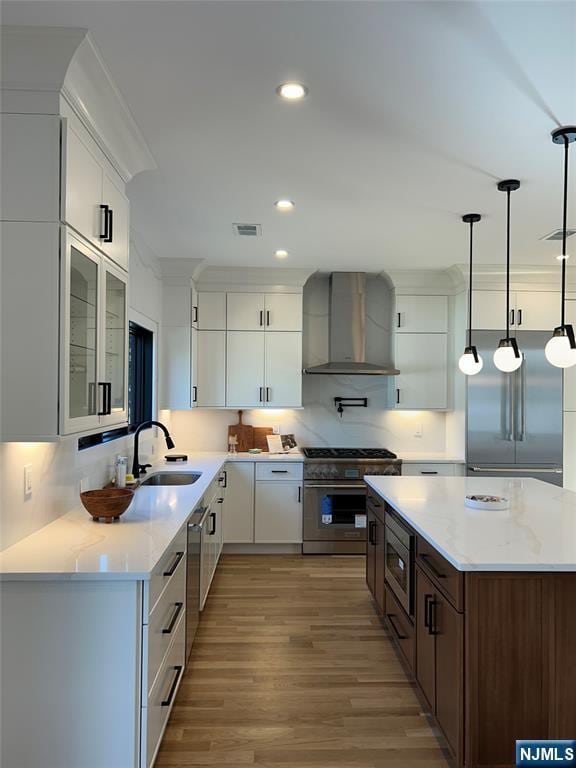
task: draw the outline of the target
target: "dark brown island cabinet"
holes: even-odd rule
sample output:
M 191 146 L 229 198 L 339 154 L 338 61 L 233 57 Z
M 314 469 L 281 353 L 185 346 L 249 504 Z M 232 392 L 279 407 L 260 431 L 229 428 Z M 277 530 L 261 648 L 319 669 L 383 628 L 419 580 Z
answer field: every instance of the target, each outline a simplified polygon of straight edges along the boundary
M 515 764 L 515 743 L 517 739 L 576 739 L 576 573 L 529 571 L 459 571 L 404 521 L 388 503 L 370 489 L 368 495 L 368 539 L 366 563 L 366 579 L 378 612 L 394 640 L 402 660 L 442 733 L 456 766 L 470 768 L 512 768 Z M 410 557 L 400 564 L 404 581 L 398 579 L 398 556 L 393 529 L 386 526 L 389 519 L 403 526 L 410 535 Z M 406 586 L 406 595 L 399 594 L 399 582 Z

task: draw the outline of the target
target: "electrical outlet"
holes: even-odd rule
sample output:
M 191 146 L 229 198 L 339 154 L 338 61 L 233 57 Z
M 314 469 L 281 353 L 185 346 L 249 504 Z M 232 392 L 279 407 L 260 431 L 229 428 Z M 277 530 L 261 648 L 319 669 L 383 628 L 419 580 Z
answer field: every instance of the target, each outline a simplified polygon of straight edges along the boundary
M 281 433 L 281 425 L 277 424 L 276 424 L 272 426 L 273 430 L 273 434 L 278 435 L 282 434 Z
M 33 465 L 29 464 L 24 466 L 24 494 L 26 497 L 32 495 L 32 466 Z
M 89 477 L 82 477 L 80 481 L 80 491 L 81 493 L 87 490 L 89 490 L 90 482 Z
M 414 433 L 414 437 L 422 438 L 423 434 L 423 427 L 422 423 L 417 423 L 415 429 Z

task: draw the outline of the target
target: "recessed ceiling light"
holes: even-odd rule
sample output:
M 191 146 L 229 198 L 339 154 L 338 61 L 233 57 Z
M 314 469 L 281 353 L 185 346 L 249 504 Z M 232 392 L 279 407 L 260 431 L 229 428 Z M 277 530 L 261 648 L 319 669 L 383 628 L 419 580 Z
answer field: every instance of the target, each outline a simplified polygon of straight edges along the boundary
M 283 249 L 279 249 L 275 251 L 274 255 L 279 259 L 283 259 L 287 257 L 288 255 L 288 251 Z
M 275 202 L 276 208 L 281 211 L 291 211 L 295 206 L 294 202 L 288 199 L 280 199 Z
M 289 101 L 296 101 L 305 97 L 308 92 L 308 88 L 302 84 L 297 82 L 287 82 L 277 86 L 276 93 L 282 98 Z

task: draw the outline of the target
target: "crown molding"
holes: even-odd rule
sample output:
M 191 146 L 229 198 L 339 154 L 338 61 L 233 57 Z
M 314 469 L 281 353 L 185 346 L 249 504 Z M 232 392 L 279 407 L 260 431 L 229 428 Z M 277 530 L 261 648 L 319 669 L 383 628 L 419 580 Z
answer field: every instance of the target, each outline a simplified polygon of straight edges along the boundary
M 554 264 L 546 265 L 516 265 L 511 268 L 510 281 L 512 290 L 545 291 L 560 291 L 561 287 L 560 281 L 561 273 L 560 263 L 554 259 Z M 504 290 L 506 286 L 506 271 L 504 265 L 483 265 L 474 266 L 473 272 L 474 290 Z M 567 285 L 569 289 L 576 290 L 576 267 L 567 266 Z M 468 264 L 459 264 L 452 268 L 461 274 L 464 286 L 467 287 L 469 278 Z
M 60 94 L 89 131 L 126 183 L 141 171 L 157 168 L 153 156 L 99 52 L 86 29 L 71 28 L 24 26 L 1 26 L 2 95 L 4 111 L 20 107 L 25 113 L 48 109 L 50 113 L 59 113 L 56 98 Z
M 224 291 L 247 292 L 254 291 L 255 288 L 271 293 L 301 290 L 308 279 L 316 270 L 312 269 L 280 268 L 281 267 L 260 268 L 212 267 L 205 264 L 199 268 L 196 280 L 196 288 L 203 291 Z
M 453 295 L 463 290 L 465 284 L 458 271 L 453 268 L 438 270 L 388 270 L 387 273 L 397 294 L 424 295 Z

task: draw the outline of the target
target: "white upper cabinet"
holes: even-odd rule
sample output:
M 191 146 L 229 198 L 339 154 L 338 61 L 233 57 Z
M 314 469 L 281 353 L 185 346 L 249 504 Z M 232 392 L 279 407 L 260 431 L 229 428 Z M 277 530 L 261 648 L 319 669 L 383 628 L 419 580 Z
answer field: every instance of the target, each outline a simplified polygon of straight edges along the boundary
M 226 293 L 220 292 L 199 292 L 197 296 L 197 312 L 193 313 L 192 320 L 196 319 L 198 329 L 203 330 L 226 330 Z
M 227 330 L 262 331 L 268 330 L 277 331 L 302 331 L 302 294 L 228 293 L 227 298 Z
M 205 331 L 199 330 L 197 334 L 197 365 L 194 385 L 196 389 L 192 395 L 192 399 L 196 398 L 196 405 L 200 407 L 223 407 L 226 403 L 226 331 Z
M 448 365 L 447 334 L 397 334 L 395 363 L 401 374 L 395 378 L 395 408 L 416 410 L 435 409 L 446 409 L 448 405 L 448 382 L 447 369 Z
M 234 407 L 262 407 L 266 404 L 265 399 L 265 339 L 263 334 L 257 332 L 237 331 L 230 331 L 227 335 L 226 405 Z
M 62 132 L 64 151 L 62 157 L 62 218 L 81 235 L 111 258 L 124 269 L 128 269 L 129 237 L 129 203 L 124 191 L 124 182 L 112 167 L 96 143 L 76 120 L 68 118 L 63 121 Z
M 550 330 L 560 323 L 560 296 L 559 292 L 525 291 L 512 291 L 510 295 L 510 327 L 513 332 L 521 330 Z M 473 328 L 480 330 L 504 330 L 506 326 L 506 291 L 474 291 L 473 300 Z
M 191 324 L 193 328 L 198 328 L 198 292 L 193 285 L 191 293 Z
M 448 329 L 448 296 L 398 295 L 396 299 L 396 315 L 395 324 L 397 333 L 446 333 Z
M 275 331 L 302 331 L 302 316 L 303 312 L 302 303 L 302 294 L 266 294 L 265 301 L 265 316 L 266 330 Z
M 265 326 L 265 295 L 257 293 L 227 293 L 227 329 L 233 331 L 251 331 L 264 330 Z
M 265 334 L 265 397 L 266 405 L 270 407 L 297 407 L 302 405 L 302 334 L 298 332 L 271 332 Z

